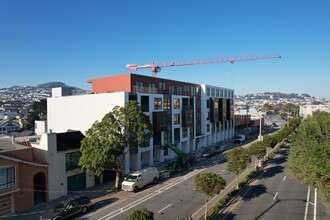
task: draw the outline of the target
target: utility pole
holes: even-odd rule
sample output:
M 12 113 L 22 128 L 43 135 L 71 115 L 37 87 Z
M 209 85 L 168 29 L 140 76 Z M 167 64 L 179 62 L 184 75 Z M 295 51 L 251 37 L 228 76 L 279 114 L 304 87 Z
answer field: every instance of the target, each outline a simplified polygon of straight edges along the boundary
M 260 120 L 259 124 L 260 122 L 259 129 L 260 129 L 259 132 L 258 140 L 261 141 L 263 141 L 262 130 L 262 115 L 260 115 Z
M 247 103 L 246 104 L 246 136 L 248 133 L 248 115 L 249 107 Z

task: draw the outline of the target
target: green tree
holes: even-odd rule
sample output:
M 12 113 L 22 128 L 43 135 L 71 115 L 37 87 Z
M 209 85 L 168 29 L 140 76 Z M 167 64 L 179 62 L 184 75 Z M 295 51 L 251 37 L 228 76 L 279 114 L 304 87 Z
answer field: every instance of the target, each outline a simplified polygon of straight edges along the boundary
M 206 205 L 205 215 L 205 219 L 207 219 L 208 202 L 210 198 L 211 197 L 216 194 L 218 194 L 225 188 L 226 184 L 226 180 L 219 175 L 213 172 L 208 172 L 210 173 L 200 173 L 196 175 L 195 180 L 195 190 L 203 194 L 205 199 Z
M 135 210 L 129 214 L 126 218 L 126 220 L 154 220 L 154 213 L 151 211 L 145 208 L 143 208 L 139 210 Z
M 151 125 L 149 118 L 142 111 L 138 103 L 134 101 L 130 101 L 123 107 L 115 106 L 112 111 L 106 114 L 100 122 L 96 121 L 86 133 L 86 137 L 82 140 L 80 149 L 82 154 L 79 163 L 84 171 L 93 172 L 98 176 L 106 169 L 112 169 L 116 171 L 116 182 L 115 187 L 118 188 L 121 174 L 121 166 L 123 162 L 124 156 L 130 150 L 135 150 L 139 147 L 147 147 L 152 136 Z
M 284 105 L 282 109 L 287 112 L 289 112 L 295 116 L 296 113 L 298 113 L 299 107 L 299 106 L 292 103 L 288 103 Z
M 248 153 L 245 149 L 241 147 L 237 147 L 228 152 L 227 155 L 228 162 L 227 163 L 227 167 L 229 171 L 235 173 L 237 176 L 237 188 L 239 188 L 239 178 L 238 174 L 241 172 L 246 169 L 248 163 L 251 159 Z
M 330 143 L 330 114 L 325 112 L 314 112 L 312 117 L 308 117 L 292 136 L 292 142 L 289 154 L 289 168 L 292 175 L 302 182 L 310 186 L 318 188 L 318 190 L 324 204 L 330 209 Z
M 257 169 L 257 160 L 265 156 L 266 152 L 266 146 L 264 142 L 259 141 L 251 144 L 247 149 L 248 154 L 254 157 L 255 162 L 255 166 Z
M 28 112 L 27 119 L 26 128 L 29 129 L 34 129 L 36 119 L 37 120 L 43 120 L 47 119 L 47 99 L 41 99 L 43 100 L 33 102 Z
M 269 112 L 267 111 L 271 110 L 271 105 L 269 103 L 265 103 L 262 108 L 262 110 L 265 112 Z
M 261 142 L 264 147 L 268 147 L 272 148 L 277 144 L 276 140 L 273 135 L 266 135 L 263 137 L 263 141 Z

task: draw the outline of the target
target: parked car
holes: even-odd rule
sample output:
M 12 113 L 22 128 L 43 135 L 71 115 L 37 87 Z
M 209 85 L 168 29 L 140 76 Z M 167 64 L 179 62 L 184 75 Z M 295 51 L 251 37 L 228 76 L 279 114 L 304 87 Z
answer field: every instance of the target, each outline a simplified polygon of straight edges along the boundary
M 214 148 L 209 148 L 205 149 L 202 153 L 202 157 L 207 158 L 205 157 L 210 157 L 215 156 L 216 152 Z
M 246 139 L 245 135 L 241 134 L 237 135 L 234 137 L 234 143 L 237 144 L 242 144 Z
M 216 145 L 218 146 L 215 146 L 215 152 L 218 154 L 222 153 L 225 149 L 224 150 L 225 147 L 220 145 Z
M 40 220 L 63 220 L 75 215 L 79 213 L 85 214 L 91 206 L 92 204 L 91 200 L 86 196 L 78 195 L 79 196 L 75 196 L 63 201 L 57 205 L 56 205 L 55 209 L 49 212 L 48 212 L 40 217 Z
M 149 167 L 144 169 L 143 169 L 130 174 L 126 177 L 122 184 L 122 190 L 127 191 L 131 191 L 136 192 L 141 188 L 153 182 L 155 183 L 158 181 L 159 177 L 159 172 L 157 168 L 155 167 Z

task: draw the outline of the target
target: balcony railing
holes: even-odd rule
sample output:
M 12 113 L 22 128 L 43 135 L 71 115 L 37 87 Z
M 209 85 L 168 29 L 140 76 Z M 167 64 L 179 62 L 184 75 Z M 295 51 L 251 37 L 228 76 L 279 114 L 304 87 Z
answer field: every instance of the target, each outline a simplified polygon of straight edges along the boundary
M 153 87 L 145 87 L 137 86 L 133 86 L 133 92 L 138 93 L 143 93 L 156 94 L 158 93 L 158 89 Z

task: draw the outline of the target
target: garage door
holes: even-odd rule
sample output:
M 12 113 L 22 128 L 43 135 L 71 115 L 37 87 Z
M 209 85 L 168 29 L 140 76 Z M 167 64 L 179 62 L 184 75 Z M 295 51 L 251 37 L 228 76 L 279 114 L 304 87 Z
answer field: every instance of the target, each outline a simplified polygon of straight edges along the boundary
M 0 196 L 0 216 L 7 215 L 7 214 L 11 214 L 12 206 L 11 194 L 3 196 Z
M 75 175 L 68 177 L 67 178 L 67 188 L 68 192 L 71 191 L 76 191 L 81 190 L 86 188 L 86 173 L 82 173 L 80 174 Z

